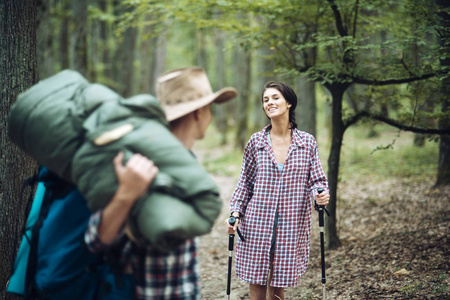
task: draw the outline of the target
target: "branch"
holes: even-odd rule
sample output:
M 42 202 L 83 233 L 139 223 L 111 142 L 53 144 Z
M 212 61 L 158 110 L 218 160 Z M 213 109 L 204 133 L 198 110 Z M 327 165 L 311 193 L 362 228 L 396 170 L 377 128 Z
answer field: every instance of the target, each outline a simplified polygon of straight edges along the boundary
M 340 36 L 343 37 L 348 35 L 347 31 L 343 25 L 342 18 L 339 10 L 334 0 L 328 0 L 333 11 L 335 17 L 336 25 L 337 30 Z
M 400 79 L 395 79 L 381 80 L 381 81 L 374 79 L 369 79 L 353 77 L 353 83 L 354 83 L 379 86 L 386 85 L 392 85 L 413 82 L 426 79 L 431 78 L 437 75 L 436 73 L 430 73 L 422 75 L 413 77 L 412 77 Z
M 358 121 L 363 118 L 368 118 L 380 121 L 404 131 L 408 131 L 421 134 L 429 134 L 446 135 L 450 135 L 450 128 L 444 129 L 425 128 L 421 128 L 413 126 L 408 126 L 401 123 L 397 121 L 383 116 L 379 114 L 372 114 L 367 111 L 363 111 L 358 113 L 351 118 L 346 121 L 344 125 L 346 129 Z

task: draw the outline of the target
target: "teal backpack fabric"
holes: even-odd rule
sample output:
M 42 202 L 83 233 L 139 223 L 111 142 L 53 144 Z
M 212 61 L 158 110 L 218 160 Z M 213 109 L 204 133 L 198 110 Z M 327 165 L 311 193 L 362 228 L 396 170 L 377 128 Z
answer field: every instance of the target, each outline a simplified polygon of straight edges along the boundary
M 88 208 L 86 202 L 77 189 L 50 172 L 45 168 L 41 168 L 38 178 L 39 182 L 37 191 L 34 197 L 25 232 L 16 260 L 14 270 L 7 288 L 7 292 L 23 296 L 26 299 L 46 299 L 51 300 L 74 299 L 132 299 L 135 292 L 134 279 L 131 275 L 123 275 L 120 268 L 112 258 L 107 261 L 104 254 L 91 254 L 84 243 L 84 236 L 89 218 L 92 213 Z
M 125 99 L 102 85 L 89 83 L 77 72 L 66 70 L 39 83 L 19 96 L 9 115 L 9 135 L 22 149 L 58 175 L 75 184 L 88 203 L 90 210 L 96 210 L 105 207 L 114 194 L 118 185 L 112 161 L 119 151 L 126 153 L 126 159 L 135 153 L 140 153 L 155 162 L 160 172 L 146 194 L 136 204 L 128 221 L 128 227 L 134 238 L 142 243 L 153 246 L 162 251 L 169 251 L 187 239 L 208 233 L 220 212 L 222 205 L 218 189 L 211 177 L 184 146 L 170 133 L 164 112 L 155 97 L 145 94 Z
M 43 182 L 39 182 L 36 190 L 33 202 L 28 217 L 26 225 L 15 262 L 13 270 L 14 271 L 10 278 L 7 288 L 7 292 L 20 295 L 25 295 L 26 289 L 26 281 L 27 267 L 30 254 L 30 245 L 32 237 L 32 230 L 34 226 L 37 222 L 40 214 L 41 208 L 45 193 L 45 186 Z

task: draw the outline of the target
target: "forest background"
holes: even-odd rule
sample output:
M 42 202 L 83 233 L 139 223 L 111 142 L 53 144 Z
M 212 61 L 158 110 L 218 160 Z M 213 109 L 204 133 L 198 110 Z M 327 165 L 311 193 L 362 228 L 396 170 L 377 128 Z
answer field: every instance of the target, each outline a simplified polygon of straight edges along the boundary
M 217 145 L 223 153 L 205 164 L 210 171 L 223 172 L 231 160 L 240 161 L 243 148 L 250 135 L 268 123 L 261 109 L 260 96 L 264 82 L 273 79 L 283 81 L 294 87 L 299 99 L 297 118 L 299 128 L 316 136 L 330 184 L 331 201 L 326 226 L 327 248 L 336 250 L 341 244 L 338 232 L 337 211 L 339 183 L 369 161 L 379 161 L 371 166 L 384 176 L 394 175 L 389 166 L 395 166 L 394 161 L 385 161 L 387 155 L 372 155 L 384 151 L 395 151 L 402 131 L 412 132 L 410 152 L 417 154 L 408 161 L 399 162 L 410 167 L 405 172 L 396 172 L 396 176 L 409 176 L 419 181 L 426 177 L 431 186 L 437 188 L 450 184 L 450 118 L 448 110 L 450 49 L 449 2 L 444 0 L 370 0 L 263 1 L 223 0 L 209 1 L 181 0 L 177 1 L 57 0 L 6 1 L 0 4 L 1 35 L 0 39 L 1 133 L 0 190 L 0 253 L 2 298 L 5 284 L 15 257 L 24 217 L 26 194 L 22 192 L 22 184 L 36 169 L 36 162 L 25 155 L 10 142 L 6 134 L 7 115 L 18 94 L 38 81 L 66 68 L 77 70 L 91 81 L 107 85 L 125 97 L 141 93 L 155 94 L 155 80 L 160 73 L 176 68 L 194 65 L 206 68 L 214 90 L 233 85 L 239 92 L 239 98 L 227 104 L 214 107 L 214 130 Z M 361 144 L 375 137 L 385 137 L 368 152 L 359 153 L 354 145 L 344 144 L 344 133 L 354 129 L 352 143 Z M 351 151 L 352 173 L 346 166 L 341 151 Z

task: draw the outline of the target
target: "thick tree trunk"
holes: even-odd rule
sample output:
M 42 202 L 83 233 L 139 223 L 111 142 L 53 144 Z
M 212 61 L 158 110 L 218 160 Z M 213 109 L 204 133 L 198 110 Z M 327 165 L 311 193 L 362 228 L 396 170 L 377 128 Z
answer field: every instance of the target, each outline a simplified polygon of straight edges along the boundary
M 7 134 L 8 113 L 18 94 L 24 91 L 38 81 L 38 76 L 36 52 L 36 24 L 37 0 L 5 0 L 0 2 L 0 79 L 1 93 L 0 102 L 1 106 L 0 113 L 0 237 L 0 298 L 5 299 L 5 287 L 10 275 L 17 251 L 23 223 L 26 200 L 30 190 L 21 191 L 24 179 L 32 175 L 36 169 L 36 164 L 10 141 Z M 10 296 L 6 299 L 17 299 L 17 297 Z
M 326 240 L 327 248 L 334 249 L 340 246 L 340 242 L 337 230 L 337 216 L 336 212 L 337 204 L 337 193 L 339 173 L 340 157 L 341 150 L 345 129 L 342 117 L 342 109 L 343 95 L 347 87 L 342 85 L 337 84 L 335 85 L 327 86 L 332 95 L 332 131 L 331 146 L 328 161 L 328 177 L 330 192 L 330 201 L 327 209 L 331 215 L 326 220 Z

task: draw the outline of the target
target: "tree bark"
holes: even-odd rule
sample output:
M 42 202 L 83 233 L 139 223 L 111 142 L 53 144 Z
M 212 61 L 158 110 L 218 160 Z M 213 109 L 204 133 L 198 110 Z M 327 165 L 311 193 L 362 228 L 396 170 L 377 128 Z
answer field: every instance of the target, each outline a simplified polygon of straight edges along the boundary
M 24 91 L 38 81 L 37 57 L 36 48 L 36 26 L 37 0 L 5 0 L 0 2 L 0 21 L 1 25 L 0 34 L 0 79 L 1 93 L 0 102 L 1 106 L 0 115 L 0 226 L 0 298 L 5 299 L 5 287 L 10 275 L 17 251 L 24 217 L 24 211 L 29 190 L 22 191 L 23 180 L 32 175 L 36 169 L 36 164 L 10 141 L 7 134 L 8 113 L 18 94 Z M 8 296 L 7 299 L 19 299 L 14 296 Z
M 439 156 L 437 177 L 436 186 L 443 185 L 450 185 L 450 135 L 441 135 L 439 146 Z M 443 0 L 436 0 L 436 4 L 442 8 L 442 12 L 439 14 L 441 26 L 442 26 L 447 30 L 441 30 L 442 34 L 439 41 L 440 45 L 445 49 L 445 59 L 440 59 L 440 63 L 442 67 L 450 67 L 450 59 L 449 55 L 450 51 L 448 44 L 450 38 L 450 34 L 449 30 L 450 26 L 450 15 L 447 13 L 450 6 L 450 2 Z M 441 81 L 441 97 L 443 97 L 442 102 L 442 112 L 446 114 L 447 116 L 450 111 L 450 79 L 448 76 Z M 450 119 L 448 117 L 439 122 L 439 129 L 450 129 Z
M 328 85 L 327 88 L 330 92 L 332 96 L 332 131 L 331 146 L 328 161 L 328 177 L 330 193 L 330 201 L 327 209 L 330 214 L 326 219 L 326 240 L 327 248 L 334 249 L 340 246 L 340 242 L 337 230 L 337 216 L 336 212 L 337 204 L 337 191 L 339 174 L 340 156 L 345 129 L 346 129 L 342 119 L 342 108 L 343 96 L 349 85 L 336 84 Z

